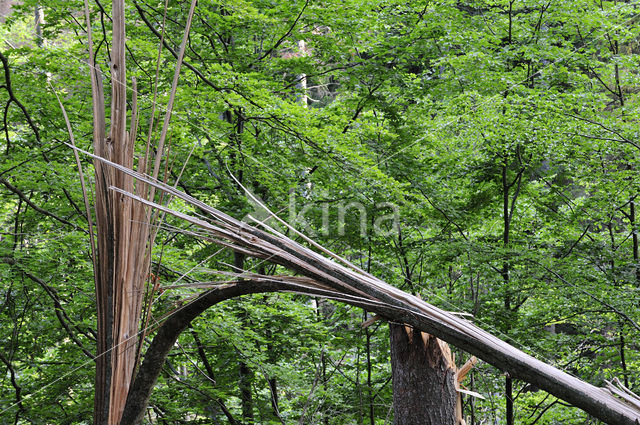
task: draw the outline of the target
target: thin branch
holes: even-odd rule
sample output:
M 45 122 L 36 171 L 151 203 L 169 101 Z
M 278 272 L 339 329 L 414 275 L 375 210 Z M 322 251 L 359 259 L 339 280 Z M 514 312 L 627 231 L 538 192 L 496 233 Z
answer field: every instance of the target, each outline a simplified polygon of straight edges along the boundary
M 306 9 L 309 3 L 309 0 L 306 0 L 304 5 L 294 21 L 289 28 L 285 34 L 266 52 L 258 59 L 260 61 L 269 55 L 282 44 L 283 41 L 290 35 L 300 19 L 302 15 Z
M 163 36 L 148 19 L 145 12 L 135 0 L 133 2 L 134 6 L 138 12 L 138 14 L 142 20 L 148 28 L 156 37 L 160 39 L 165 48 L 177 59 L 179 57 L 179 53 L 174 50 L 164 38 Z M 215 84 L 210 80 L 200 71 L 188 62 L 184 61 L 183 64 L 190 70 L 202 81 L 209 86 L 213 88 L 218 91 L 222 91 L 223 89 Z
M 463 238 L 468 242 L 469 240 L 467 236 L 465 234 L 463 230 L 456 222 L 451 219 L 445 211 L 435 205 L 430 199 L 424 192 L 422 188 L 418 188 L 418 189 L 423 196 L 432 207 L 441 214 L 442 214 L 445 219 L 451 224 L 454 225 Z
M 87 350 L 71 328 L 68 322 L 72 322 L 64 309 L 58 296 L 56 290 L 49 285 L 42 279 L 20 268 L 20 272 L 24 274 L 28 278 L 42 287 L 47 295 L 51 298 L 54 303 L 54 308 L 56 316 L 68 335 L 75 344 L 81 349 L 83 353 L 91 359 L 95 357 Z M 17 263 L 14 258 L 6 257 L 0 257 L 0 261 L 12 265 L 16 265 Z M 86 336 L 83 332 L 74 325 L 74 326 L 78 332 Z
M 515 209 L 517 199 L 519 195 L 521 188 L 522 180 L 522 176 L 525 169 L 523 167 L 518 174 L 516 178 L 517 182 L 517 185 L 511 201 L 511 204 L 508 219 L 510 223 Z M 515 183 L 515 179 L 514 181 L 511 186 Z
M 33 161 L 32 155 L 28 157 L 28 158 L 21 162 L 0 172 L 0 176 L 2 176 L 8 173 L 13 170 Z M 45 150 L 41 151 L 41 154 L 46 158 L 46 154 L 51 152 L 63 146 L 64 146 L 64 142 L 59 141 L 58 139 L 54 139 L 54 140 L 59 143 Z
M 604 82 L 597 72 L 591 67 L 589 67 L 589 69 L 600 83 L 604 86 L 604 88 L 615 96 L 617 97 L 619 93 L 613 90 L 612 90 L 606 82 Z
M 559 400 L 554 400 L 554 401 L 545 407 L 539 414 L 535 419 L 534 421 L 529 424 L 530 425 L 534 425 L 541 419 L 548 409 L 549 409 L 554 406 L 554 405 L 559 403 Z
M 0 361 L 5 364 L 10 374 L 10 379 L 11 383 L 15 390 L 16 403 L 21 411 L 25 410 L 24 406 L 22 402 L 22 398 L 21 394 L 22 390 L 21 386 L 18 383 L 16 377 L 16 373 L 12 363 L 1 351 L 0 354 Z M 17 419 L 18 412 L 16 416 Z
M 82 189 L 85 212 L 89 230 L 90 247 L 91 251 L 93 268 L 97 271 L 96 243 L 95 243 L 93 226 L 89 200 L 87 190 L 87 186 L 85 181 L 82 167 L 78 153 L 76 149 L 73 149 L 74 156 L 75 158 Z M 62 111 L 70 139 L 71 145 L 75 147 L 74 137 L 71 125 L 66 111 L 58 95 L 50 84 L 49 84 L 57 99 Z M 97 281 L 93 282 L 97 284 Z
M 65 219 L 36 205 L 19 189 L 13 185 L 8 181 L 0 176 L 0 183 L 2 184 L 15 194 L 32 208 L 36 211 L 52 218 L 64 224 L 72 226 L 75 229 L 79 229 L 76 225 Z
M 165 115 L 157 150 L 157 155 L 155 161 L 152 175 L 154 178 L 158 178 L 161 160 L 163 157 L 165 140 L 167 135 L 168 129 L 172 114 L 180 72 L 184 57 L 194 13 L 197 2 L 197 0 L 192 0 L 184 32 L 182 41 L 175 68 L 169 100 L 166 108 Z M 154 190 L 152 189 L 149 199 L 154 199 Z
M 38 129 L 36 125 L 32 119 L 25 106 L 18 100 L 13 91 L 12 87 L 11 78 L 8 60 L 0 51 L 0 61 L 3 65 L 5 77 L 5 89 L 7 90 L 10 100 L 16 104 L 20 108 L 24 115 L 29 125 L 34 133 L 36 139 L 39 145 L 41 144 L 40 134 Z
M 562 114 L 597 126 L 616 135 L 621 139 L 620 142 L 629 144 L 640 150 L 640 145 L 623 136 L 619 131 L 610 128 L 599 122 L 595 121 L 582 117 L 568 113 L 564 113 Z
M 569 282 L 556 272 L 545 266 L 537 262 L 530 260 L 547 271 L 552 274 L 558 279 L 564 283 L 578 289 L 585 294 L 596 301 L 605 306 L 625 320 L 633 327 L 639 331 L 640 331 L 640 325 L 637 323 L 630 317 L 626 314 L 607 302 L 600 299 L 594 295 L 587 291 L 577 285 L 573 284 Z

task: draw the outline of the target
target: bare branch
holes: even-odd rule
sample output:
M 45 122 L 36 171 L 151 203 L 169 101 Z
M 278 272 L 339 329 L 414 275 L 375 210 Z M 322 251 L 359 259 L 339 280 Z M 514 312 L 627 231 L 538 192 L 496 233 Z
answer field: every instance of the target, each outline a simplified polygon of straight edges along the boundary
M 71 226 L 75 229 L 80 229 L 73 223 L 55 214 L 40 207 L 35 204 L 19 189 L 13 185 L 8 181 L 0 176 L 0 183 L 7 187 L 10 191 L 14 193 L 28 205 L 36 211 L 54 219 L 60 222 Z

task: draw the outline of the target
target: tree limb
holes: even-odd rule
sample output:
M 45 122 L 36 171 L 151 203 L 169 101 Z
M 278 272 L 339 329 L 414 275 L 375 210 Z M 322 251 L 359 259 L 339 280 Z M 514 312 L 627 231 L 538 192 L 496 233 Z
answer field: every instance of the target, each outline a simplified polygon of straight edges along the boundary
M 259 61 L 265 58 L 281 45 L 284 40 L 290 35 L 297 24 L 299 20 L 309 4 L 309 0 L 306 0 L 304 5 L 294 21 L 290 27 L 284 35 L 266 52 L 258 59 Z
M 243 280 L 243 281 L 213 289 L 206 292 L 171 315 L 163 322 L 153 339 L 146 353 L 135 380 L 128 393 L 127 400 L 120 425 L 136 425 L 141 423 L 151 394 L 166 358 L 179 336 L 188 326 L 192 321 L 210 307 L 220 302 L 243 295 L 255 293 L 271 292 L 285 290 L 299 290 L 299 288 L 283 281 L 258 282 L 258 281 Z
M 3 65 L 5 77 L 5 84 L 4 86 L 8 93 L 9 94 L 10 102 L 14 102 L 22 111 L 26 119 L 28 124 L 31 128 L 34 133 L 36 139 L 39 145 L 41 143 L 40 134 L 38 129 L 24 105 L 18 100 L 13 91 L 12 87 L 10 71 L 9 67 L 8 58 L 2 54 L 0 50 L 0 61 Z
M 21 190 L 14 186 L 8 181 L 0 176 L 0 183 L 2 184 L 15 194 L 32 208 L 36 211 L 41 213 L 54 219 L 60 222 L 71 226 L 75 229 L 79 229 L 76 225 L 65 219 L 38 206 L 31 201 Z

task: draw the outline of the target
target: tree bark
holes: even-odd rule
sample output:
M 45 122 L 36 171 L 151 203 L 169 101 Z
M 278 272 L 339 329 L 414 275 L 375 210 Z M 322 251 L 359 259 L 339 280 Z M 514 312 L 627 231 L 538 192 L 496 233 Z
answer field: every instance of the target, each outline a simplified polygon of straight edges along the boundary
M 42 25 L 45 24 L 44 17 L 44 10 L 42 6 L 38 3 L 36 3 L 34 11 L 34 21 L 36 40 L 35 40 L 38 47 L 42 47 L 43 45 Z
M 452 363 L 450 353 L 445 344 L 434 337 L 403 325 L 390 324 L 391 354 L 391 359 L 393 386 L 394 425 L 454 425 L 456 421 L 456 405 L 458 396 L 455 385 L 456 373 L 455 367 Z
M 104 96 L 99 71 L 95 66 L 88 1 L 85 0 L 85 16 L 87 27 L 93 101 L 95 168 L 95 204 L 97 228 L 97 253 L 94 265 L 98 325 L 94 412 L 94 425 L 114 425 L 119 423 L 138 358 L 136 349 L 145 283 L 149 274 L 150 257 L 156 233 L 152 224 L 156 217 L 121 192 L 109 190 L 114 186 L 125 192 L 134 192 L 148 199 L 154 199 L 155 187 L 148 192 L 145 184 L 137 182 L 127 173 L 107 166 L 98 159 L 105 159 L 121 165 L 126 169 L 134 169 L 134 150 L 137 128 L 137 94 L 135 78 L 132 82 L 131 125 L 127 125 L 126 49 L 125 0 L 112 0 L 112 9 L 111 94 L 111 115 L 109 136 L 105 138 L 105 119 Z M 172 88 L 159 141 L 152 176 L 158 178 L 167 130 L 170 121 L 181 65 L 197 0 L 192 0 L 172 84 Z M 140 171 L 148 172 L 146 159 L 138 164 Z M 144 158 L 150 158 L 149 143 Z
M 252 389 L 253 375 L 252 371 L 242 355 L 239 359 L 239 363 L 238 367 L 239 373 L 238 380 L 239 394 L 241 402 L 242 418 L 244 423 L 254 423 Z M 244 269 L 244 255 L 234 252 L 234 258 L 233 271 L 236 273 L 242 273 Z M 247 313 L 246 309 L 242 315 L 242 327 L 246 328 L 250 327 L 247 321 Z

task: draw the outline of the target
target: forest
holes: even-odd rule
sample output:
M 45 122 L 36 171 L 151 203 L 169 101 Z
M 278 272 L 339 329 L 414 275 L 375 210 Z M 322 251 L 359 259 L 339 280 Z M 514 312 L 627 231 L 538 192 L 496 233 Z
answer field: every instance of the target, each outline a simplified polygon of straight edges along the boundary
M 640 211 L 640 3 L 633 0 L 200 0 L 0 0 L 0 424 L 134 424 L 327 425 L 640 424 L 640 390 Z M 433 372 L 449 384 L 433 385 Z M 417 346 L 418 358 L 401 355 Z

